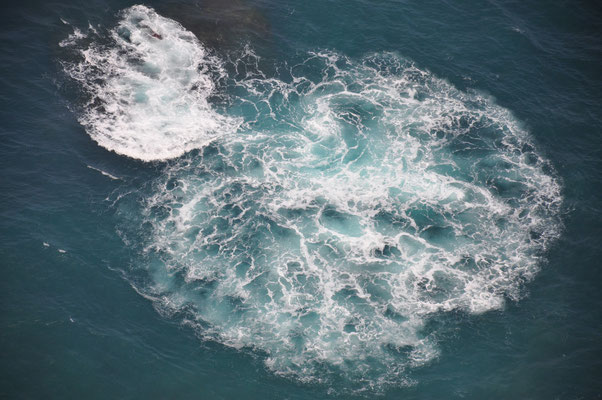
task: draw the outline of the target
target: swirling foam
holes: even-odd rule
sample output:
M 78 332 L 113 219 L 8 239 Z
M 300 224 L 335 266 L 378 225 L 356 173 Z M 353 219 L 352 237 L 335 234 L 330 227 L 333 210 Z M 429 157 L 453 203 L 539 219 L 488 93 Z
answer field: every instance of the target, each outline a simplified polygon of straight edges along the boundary
M 92 30 L 88 34 L 93 37 L 87 47 L 78 47 L 87 36 L 78 30 L 60 45 L 75 49 L 79 54 L 78 62 L 64 63 L 66 72 L 82 86 L 89 98 L 78 119 L 93 139 L 104 148 L 126 156 L 146 161 L 161 160 L 177 157 L 193 149 L 202 147 L 218 137 L 238 130 L 238 120 L 218 114 L 209 104 L 208 97 L 213 94 L 215 87 L 210 72 L 219 73 L 220 66 L 218 60 L 210 55 L 193 34 L 174 21 L 160 16 L 153 10 L 144 6 L 134 6 L 123 11 L 119 23 L 109 33 L 108 44 Z
M 559 184 L 546 172 L 546 162 L 534 151 L 528 137 L 509 112 L 482 95 L 465 93 L 394 55 L 380 54 L 355 62 L 331 53 L 316 54 L 291 69 L 289 82 L 257 76 L 234 83 L 240 91 L 246 91 L 238 103 L 254 122 L 245 134 L 225 140 L 203 152 L 198 159 L 188 159 L 173 167 L 148 202 L 144 219 L 153 226 L 147 253 L 154 283 L 145 289 L 168 311 L 189 310 L 188 320 L 205 336 L 234 347 L 250 347 L 266 353 L 266 365 L 275 372 L 307 380 L 324 379 L 328 371 L 341 373 L 364 389 L 404 383 L 404 369 L 423 364 L 438 356 L 435 338 L 422 333 L 426 321 L 435 313 L 459 310 L 474 314 L 503 307 L 505 297 L 519 299 L 521 283 L 535 276 L 542 252 L 558 233 Z M 310 72 L 320 76 L 313 81 L 306 77 Z
M 545 160 L 535 150 L 528 135 L 510 113 L 482 94 L 463 92 L 394 54 L 377 54 L 355 61 L 331 52 L 310 54 L 295 65 L 286 64 L 270 77 L 260 71 L 255 55 L 247 49 L 240 59 L 223 64 L 230 98 L 229 118 L 213 113 L 205 100 L 213 85 L 195 67 L 206 56 L 199 43 L 177 24 L 141 7 L 128 9 L 113 36 L 113 47 L 86 49 L 90 63 L 108 75 L 90 90 L 103 100 L 106 109 L 89 111 L 83 122 L 105 146 L 134 157 L 165 158 L 206 143 L 216 126 L 232 127 L 231 121 L 245 118 L 237 135 L 217 135 L 214 143 L 171 164 L 146 196 L 140 222 L 138 213 L 124 228 L 141 225 L 143 230 L 124 233 L 128 242 L 144 241 L 142 269 L 146 278 L 132 278 L 133 285 L 162 312 L 180 316 L 204 337 L 237 348 L 251 348 L 265 355 L 265 365 L 274 372 L 307 381 L 320 381 L 343 375 L 357 391 L 407 383 L 406 369 L 426 364 L 438 356 L 437 335 L 424 333 L 424 325 L 436 314 L 457 310 L 471 314 L 502 308 L 506 298 L 520 299 L 522 284 L 536 275 L 542 254 L 559 232 L 560 188 Z M 122 52 L 167 58 L 149 85 L 170 94 L 160 103 L 171 111 L 163 112 L 153 101 L 120 103 L 135 86 L 124 81 L 141 74 Z M 186 135 L 193 122 L 214 121 L 191 146 L 184 146 L 167 135 L 163 125 L 146 123 L 156 112 L 160 121 Z M 170 42 L 192 52 L 189 57 L 152 39 L 135 18 L 140 18 Z M 119 141 L 105 122 L 126 128 Z M 128 41 L 119 35 L 122 26 L 134 33 Z M 190 84 L 200 80 L 203 91 L 190 92 Z M 175 118 L 179 107 L 184 107 L 185 123 Z M 122 214 L 131 219 L 132 209 L 121 205 Z M 156 147 L 156 134 L 167 149 Z

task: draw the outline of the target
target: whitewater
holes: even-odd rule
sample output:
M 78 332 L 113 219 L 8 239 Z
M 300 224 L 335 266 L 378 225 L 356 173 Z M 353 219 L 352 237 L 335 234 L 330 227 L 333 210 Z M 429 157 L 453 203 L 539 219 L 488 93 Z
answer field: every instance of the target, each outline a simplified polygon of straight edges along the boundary
M 105 149 L 161 169 L 160 176 L 132 193 L 130 189 L 114 192 L 111 205 L 122 220 L 118 233 L 140 257 L 122 272 L 135 291 L 150 300 L 162 315 L 177 318 L 202 338 L 259 355 L 271 372 L 306 382 L 327 382 L 343 376 L 356 391 L 379 390 L 388 386 L 410 385 L 406 370 L 427 365 L 440 355 L 437 333 L 424 328 L 437 314 L 458 312 L 476 314 L 503 309 L 507 301 L 519 301 L 525 294 L 524 284 L 535 278 L 545 260 L 545 252 L 560 233 L 561 186 L 554 171 L 519 120 L 485 93 L 460 90 L 399 54 L 382 52 L 351 58 L 332 49 L 318 49 L 289 58 L 266 72 L 259 57 L 248 44 L 235 53 L 221 54 L 204 46 L 190 31 L 140 4 L 121 11 L 115 27 L 77 30 L 60 44 L 74 56 L 61 63 L 67 77 L 79 85 L 83 101 L 72 108 L 91 139 Z

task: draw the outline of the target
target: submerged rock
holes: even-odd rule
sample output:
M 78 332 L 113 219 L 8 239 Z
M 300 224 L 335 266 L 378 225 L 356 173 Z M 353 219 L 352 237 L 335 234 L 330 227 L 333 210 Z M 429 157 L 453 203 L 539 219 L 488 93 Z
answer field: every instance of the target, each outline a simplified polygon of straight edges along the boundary
M 157 8 L 158 12 L 164 16 L 176 20 L 188 30 L 192 32 L 205 44 L 214 48 L 231 47 L 246 39 L 265 39 L 271 36 L 270 25 L 267 17 L 256 7 L 243 0 L 199 0 L 191 3 L 178 2 L 171 2 Z

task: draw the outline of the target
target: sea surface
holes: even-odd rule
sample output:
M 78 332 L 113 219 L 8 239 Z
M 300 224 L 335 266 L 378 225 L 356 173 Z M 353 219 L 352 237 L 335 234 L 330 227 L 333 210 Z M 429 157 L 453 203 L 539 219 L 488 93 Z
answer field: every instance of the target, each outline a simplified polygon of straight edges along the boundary
M 10 399 L 591 399 L 602 398 L 602 14 L 596 1 L 350 1 L 193 0 L 134 2 L 116 0 L 76 2 L 24 0 L 3 2 L 0 12 L 0 397 Z

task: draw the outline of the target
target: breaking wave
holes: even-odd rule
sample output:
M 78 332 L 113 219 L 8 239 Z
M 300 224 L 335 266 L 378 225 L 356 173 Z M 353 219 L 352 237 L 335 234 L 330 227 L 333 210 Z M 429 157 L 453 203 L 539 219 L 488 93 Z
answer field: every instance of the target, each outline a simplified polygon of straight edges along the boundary
M 199 42 L 197 38 L 175 21 L 163 17 L 145 6 L 134 6 L 122 12 L 122 18 L 114 29 L 109 31 L 107 37 L 100 36 L 92 27 L 86 36 L 77 27 L 69 38 L 61 42 L 62 46 L 77 49 L 78 62 L 64 63 L 66 74 L 81 84 L 88 98 L 80 113 L 79 120 L 93 140 L 104 148 L 126 156 L 146 161 L 163 160 L 180 156 L 193 149 L 202 147 L 218 137 L 236 131 L 238 127 L 238 120 L 218 114 L 207 101 L 216 89 L 211 75 L 219 74 L 219 64 Z M 85 39 L 92 40 L 88 46 L 76 46 Z

